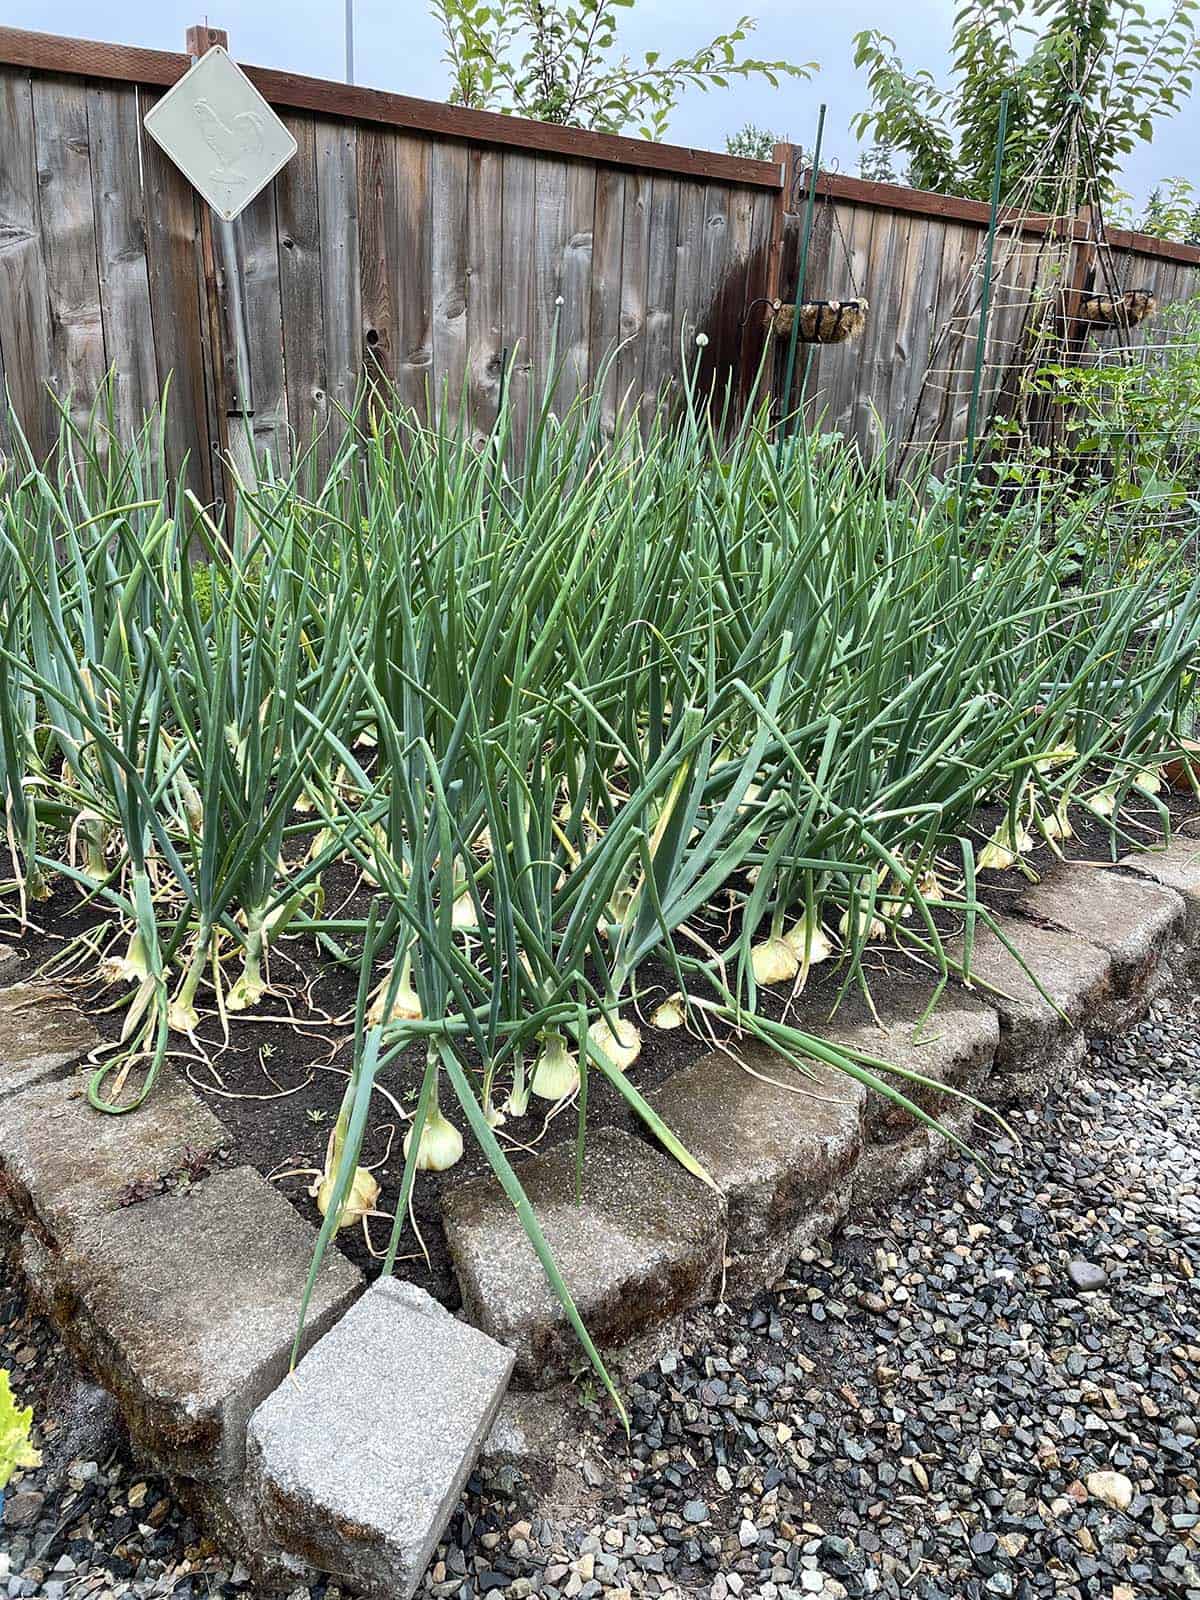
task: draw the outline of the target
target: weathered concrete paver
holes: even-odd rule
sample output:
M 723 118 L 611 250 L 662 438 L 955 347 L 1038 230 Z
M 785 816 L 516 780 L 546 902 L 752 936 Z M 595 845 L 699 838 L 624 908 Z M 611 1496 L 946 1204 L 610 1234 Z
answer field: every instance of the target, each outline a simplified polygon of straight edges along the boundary
M 506 1388 L 513 1366 L 513 1353 L 451 1315 L 415 1285 L 382 1278 L 309 1351 L 296 1370 L 252 1415 L 248 1437 L 248 1483 L 268 1538 L 284 1549 L 303 1551 L 316 1564 L 369 1593 L 396 1600 L 413 1594 L 459 1497 Z
M 825 1066 L 813 1065 L 813 1077 L 804 1076 L 780 1056 L 751 1040 L 732 1045 L 738 1056 L 715 1050 L 669 1080 L 651 1099 L 662 1120 L 717 1182 L 728 1203 L 729 1224 L 726 1293 L 731 1296 L 763 1286 L 811 1236 L 828 1234 L 844 1217 L 850 1200 L 851 1174 L 862 1150 L 865 1091 L 861 1084 Z
M 1112 958 L 1108 952 L 1069 933 L 1007 915 L 996 920 L 1007 939 L 1020 950 L 1020 962 L 991 929 L 978 929 L 970 961 L 979 997 L 998 1011 L 1000 1034 L 987 1098 L 1012 1099 L 1036 1095 L 1063 1078 L 1084 1052 L 1082 1026 L 1101 1013 L 1112 992 Z M 962 960 L 962 940 L 953 940 L 948 948 L 953 959 Z
M 4 1137 L 0 1149 L 0 1214 L 7 1212 L 12 1220 L 37 1225 L 46 1237 L 63 1244 L 88 1221 L 129 1204 L 138 1192 L 153 1193 L 155 1184 L 187 1183 L 190 1175 L 203 1173 L 214 1154 L 229 1146 L 229 1134 L 174 1070 L 164 1068 L 144 1106 L 130 1116 L 101 1115 L 87 1103 L 83 1074 L 52 1077 L 28 1085 L 5 1104 Z
M 520 1178 L 565 1282 L 590 1333 L 602 1352 L 625 1345 L 652 1324 L 661 1324 L 714 1296 L 719 1286 L 725 1238 L 725 1201 L 666 1154 L 641 1140 L 610 1128 L 590 1132 L 582 1180 L 582 1205 L 575 1200 L 575 1144 L 564 1145 L 522 1164 Z M 519 1380 L 528 1387 L 544 1388 L 565 1376 L 580 1360 L 577 1340 L 511 1205 L 491 1177 L 471 1180 L 449 1190 L 443 1199 L 446 1232 L 467 1315 L 477 1326 L 516 1352 Z
M 561 1444 L 570 1457 L 550 1494 L 505 1468 L 472 1477 L 419 1591 L 431 1600 L 630 1593 L 632 1600 L 846 1596 L 851 1600 L 1065 1600 L 1181 1600 L 1200 1585 L 1200 1497 L 1195 1468 L 1200 1412 L 1200 1318 L 1195 1291 L 1200 1214 L 1195 1152 L 1200 1145 L 1200 1022 L 1195 1004 L 1160 1000 L 1132 1040 L 1103 1040 L 1066 1091 L 1021 1118 L 1021 1145 L 977 1131 L 992 1174 L 951 1157 L 906 1200 L 860 1220 L 833 1251 L 807 1250 L 776 1292 L 741 1307 L 693 1315 L 680 1349 L 625 1386 L 633 1440 L 606 1414 L 576 1408 Z M 41 1435 L 47 1465 L 10 1486 L 16 1517 L 0 1531 L 0 1547 L 30 1600 L 189 1594 L 219 1600 L 266 1596 L 229 1553 L 197 1553 L 199 1529 L 179 1511 L 170 1483 L 147 1477 L 125 1449 L 88 1480 L 53 1476 L 63 1460 Z M 11 1367 L 20 1401 L 34 1401 L 38 1428 L 58 1414 L 46 1404 L 54 1334 L 10 1304 L 21 1293 L 0 1267 L 0 1366 Z M 1124 1513 L 1088 1489 L 1097 1472 L 1125 1474 L 1136 1494 Z M 347 1600 L 352 1586 L 296 1579 L 285 1591 L 295 1600 Z M 1103 1286 L 1081 1294 L 1070 1270 L 1080 1257 L 1102 1271 Z
M 31 1083 L 79 1063 L 101 1042 L 99 1034 L 81 1011 L 45 986 L 24 982 L 0 989 L 0 1100 Z
M 1111 958 L 1110 990 L 1097 1011 L 1087 1017 L 1089 1027 L 1111 1029 L 1124 1028 L 1143 1013 L 1150 1000 L 1171 980 L 1170 958 L 1185 933 L 1186 910 L 1182 897 L 1172 889 L 1141 878 L 1121 874 L 1103 866 L 1074 862 L 1054 866 L 1038 883 L 1026 886 L 1013 904 L 1015 914 L 1054 926 L 1106 951 Z
M 1180 894 L 1185 901 L 1188 939 L 1192 945 L 1200 942 L 1200 838 L 1176 834 L 1169 844 L 1159 849 L 1135 852 L 1124 857 L 1119 864 L 1122 869 L 1132 871 Z
M 878 998 L 878 1020 L 848 1022 L 836 1017 L 818 1030 L 831 1042 L 873 1057 L 902 1070 L 894 1074 L 875 1072 L 881 1083 L 958 1135 L 973 1123 L 975 1112 L 955 1091 L 988 1098 L 984 1083 L 993 1066 L 999 1043 L 1000 1024 L 997 1010 L 971 995 L 947 988 L 933 1012 L 925 1016 L 932 990 L 925 985 L 897 982 L 883 987 Z M 947 1150 L 946 1138 L 879 1088 L 869 1087 L 866 1100 L 866 1140 L 853 1177 L 852 1208 L 875 1206 L 913 1184 Z M 905 1072 L 918 1073 L 926 1082 L 903 1076 Z
M 317 1234 L 257 1172 L 245 1167 L 214 1174 L 183 1195 L 161 1196 L 85 1224 L 63 1248 L 45 1248 L 27 1231 L 22 1247 L 25 1270 L 41 1302 L 52 1307 L 76 1358 L 117 1398 L 134 1442 L 155 1456 L 167 1469 L 198 1480 L 229 1482 L 241 1478 L 248 1416 L 285 1375 L 297 1324 L 297 1313 Z M 305 1340 L 311 1345 L 346 1309 L 362 1288 L 361 1275 L 343 1256 L 331 1249 L 317 1279 L 306 1323 Z

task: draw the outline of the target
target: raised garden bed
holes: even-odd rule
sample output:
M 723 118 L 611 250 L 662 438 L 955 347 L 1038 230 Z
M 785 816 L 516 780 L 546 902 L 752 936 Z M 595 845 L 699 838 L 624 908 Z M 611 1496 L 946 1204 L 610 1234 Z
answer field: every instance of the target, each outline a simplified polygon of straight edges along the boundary
M 0 1172 L 3 1213 L 23 1231 L 25 1272 L 85 1365 L 116 1394 L 137 1444 L 184 1482 L 218 1526 L 268 1574 L 278 1573 L 278 1548 L 384 1593 L 410 1591 L 497 1407 L 514 1356 L 519 1384 L 542 1387 L 572 1370 L 573 1338 L 510 1209 L 484 1180 L 460 1180 L 447 1203 L 468 1315 L 513 1352 L 508 1358 L 423 1333 L 434 1310 L 414 1286 L 366 1311 L 366 1343 L 341 1318 L 363 1288 L 358 1274 L 334 1252 L 323 1267 L 305 1338 L 314 1355 L 268 1400 L 283 1374 L 313 1234 L 250 1167 L 224 1168 L 220 1126 L 179 1077 L 168 1076 L 154 1104 L 138 1119 L 97 1120 L 82 1102 L 77 1065 L 91 1038 L 87 1021 L 64 1010 L 38 1017 L 21 985 L 0 995 L 0 1013 L 21 1016 L 25 1047 L 4 1050 L 0 1092 L 9 1133 Z M 578 1207 L 569 1150 L 532 1157 L 527 1183 L 568 1279 L 615 1369 L 631 1371 L 675 1335 L 679 1316 L 723 1292 L 746 1294 L 772 1279 L 801 1244 L 914 1179 L 934 1157 L 939 1136 L 831 1073 L 811 1098 L 794 1094 L 783 1061 L 749 1051 L 749 1073 L 718 1051 L 664 1081 L 658 1094 L 718 1181 L 717 1197 L 647 1142 L 615 1130 L 599 1134 Z M 1007 927 L 1031 934 L 1029 962 L 1066 1014 L 1056 1014 L 1034 990 L 1008 998 L 951 994 L 915 1035 L 928 987 L 900 978 L 882 984 L 877 1002 L 885 1029 L 849 1014 L 825 1028 L 831 1040 L 870 1028 L 881 1055 L 996 1101 L 1043 1084 L 1074 1055 L 1084 1019 L 1133 1020 L 1164 981 L 1185 974 L 1200 931 L 1200 845 L 1181 834 L 1168 850 L 1125 860 L 1116 872 L 1092 865 L 1054 866 Z M 330 1472 L 318 1441 L 355 1418 L 358 1393 L 371 1416 L 410 1417 L 409 1448 L 374 1491 L 372 1475 Z M 388 1497 L 413 1469 L 413 1439 L 428 1438 L 439 1472 L 422 1470 L 421 1517 L 403 1516 Z M 426 1400 L 438 1382 L 460 1385 L 452 1450 Z M 496 1437 L 499 1450 L 518 1448 L 528 1411 L 517 1398 Z M 392 1360 L 409 1339 L 436 1364 Z M 128 1165 L 149 1158 L 144 1187 L 130 1191 Z M 1088 933 L 1070 931 L 1089 888 Z
M 207 1139 L 225 1165 L 250 1165 L 275 1184 L 307 1222 L 320 1223 L 307 1172 L 319 1170 L 343 1094 L 352 1054 L 353 981 L 347 973 L 299 938 L 282 941 L 275 961 L 280 1000 L 238 1019 L 231 1035 L 223 1038 L 219 1018 L 208 1018 L 197 1031 L 197 1045 L 182 1042 L 171 1059 L 222 1127 Z M 466 1144 L 462 1161 L 447 1173 L 424 1173 L 413 1192 L 412 1213 L 428 1258 L 412 1243 L 396 1260 L 396 1275 L 423 1288 L 453 1311 L 461 1306 L 461 1289 L 445 1242 L 444 1195 L 490 1172 L 479 1146 Z M 35 914 L 43 933 L 27 934 L 11 954 L 8 974 L 27 981 L 55 963 L 65 943 L 100 926 L 95 909 L 80 908 L 77 891 L 64 885 Z M 640 1089 L 659 1105 L 664 1088 L 706 1053 L 705 1042 L 686 1029 L 664 1032 L 647 1025 L 652 1006 L 668 992 L 669 974 L 649 974 L 643 1049 L 633 1074 Z M 515 1167 L 574 1136 L 574 1104 L 552 1106 L 533 1100 L 528 1116 L 509 1119 L 497 1133 Z M 361 1160 L 380 1182 L 380 1209 L 393 1210 L 402 1175 L 402 1125 L 383 1108 L 368 1132 Z M 830 966 L 814 969 L 802 995 L 766 992 L 763 1009 L 818 1029 L 836 1002 L 843 974 Z M 880 942 L 871 948 L 869 967 L 874 1003 L 885 1016 L 920 979 L 921 967 L 894 948 Z M 1020 871 L 980 873 L 979 900 L 1000 915 L 1020 904 L 1034 922 L 1039 914 L 1037 892 Z M 86 982 L 61 986 L 105 1037 L 116 1038 L 123 1017 L 121 987 L 100 990 Z M 642 1123 L 609 1083 L 597 1077 L 589 1095 L 588 1126 L 642 1137 Z M 1076 816 L 1076 836 L 1062 848 L 1068 859 L 1103 862 L 1111 839 L 1106 825 L 1082 812 Z M 418 1095 L 423 1061 L 416 1045 L 379 1080 L 401 1106 L 411 1107 Z M 341 1232 L 338 1249 L 369 1276 L 379 1267 L 360 1228 Z M 1146 805 L 1130 807 L 1121 821 L 1132 838 L 1152 834 L 1158 815 Z M 852 994 L 841 1002 L 840 1020 L 865 1028 L 871 1020 L 863 997 Z M 1058 857 L 1043 843 L 1024 857 L 1031 874 L 1052 876 Z M 1173 827 L 1184 830 L 1200 811 L 1191 795 L 1171 796 Z M 980 850 L 1001 818 L 996 810 L 982 815 L 973 835 Z M 961 930 L 962 917 L 940 912 L 937 919 L 947 939 Z M 705 1111 L 701 1108 L 680 1127 L 684 1142 Z M 376 1250 L 386 1237 L 386 1222 L 374 1222 Z M 130 1193 L 137 1190 L 139 1173 L 129 1174 Z
M 362 1493 L 363 1474 L 312 1476 L 312 1406 L 342 1406 L 378 1456 L 377 1407 L 414 1436 L 408 1469 L 428 1468 L 427 1518 L 441 1515 L 461 1478 L 428 1400 L 438 1383 L 464 1400 L 453 1455 L 470 1456 L 486 1432 L 512 1367 L 515 1394 L 554 1390 L 586 1363 L 620 1413 L 619 1382 L 697 1306 L 761 1286 L 805 1243 L 919 1174 L 944 1134 L 967 1135 L 975 1103 L 1040 1090 L 1079 1049 L 1083 1023 L 1121 1027 L 1165 978 L 1196 921 L 1180 894 L 1126 870 L 1062 863 L 1036 843 L 1109 818 L 1070 846 L 1102 862 L 1169 821 L 1162 781 L 1196 788 L 1189 752 L 1200 608 L 1184 559 L 1169 546 L 1124 563 L 1092 531 L 1097 505 L 1066 505 L 1053 523 L 977 483 L 970 496 L 886 497 L 881 476 L 832 441 L 773 441 L 751 423 L 717 447 L 699 414 L 610 442 L 602 403 L 592 399 L 515 446 L 503 417 L 488 447 L 377 407 L 320 484 L 264 483 L 219 525 L 165 482 L 146 442 L 125 463 L 101 441 L 68 440 L 53 471 L 17 473 L 0 499 L 0 751 L 12 856 L 11 919 L 28 964 L 60 987 L 7 994 L 14 1043 L 0 1083 L 21 1132 L 3 1156 L 4 1200 L 36 1292 L 126 1410 L 135 1438 L 181 1477 L 257 1564 L 336 1566 L 335 1538 L 354 1545 L 343 1570 L 388 1593 L 415 1584 L 429 1533 Z M 422 1398 L 354 1356 L 347 1307 L 378 1347 L 431 1348 Z M 371 1240 L 389 1279 L 363 1295 Z M 290 1405 L 279 1382 L 291 1368 L 304 1398 Z M 1169 856 L 1190 894 L 1187 844 Z

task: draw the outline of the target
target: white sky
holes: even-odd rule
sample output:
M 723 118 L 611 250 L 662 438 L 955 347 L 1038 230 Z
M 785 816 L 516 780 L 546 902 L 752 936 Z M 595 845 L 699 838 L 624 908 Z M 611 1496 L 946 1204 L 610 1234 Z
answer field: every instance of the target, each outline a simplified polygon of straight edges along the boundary
M 621 12 L 623 46 L 637 59 L 647 48 L 678 55 L 705 42 L 717 30 L 731 25 L 743 4 L 760 20 L 750 48 L 767 59 L 816 60 L 822 69 L 810 82 L 787 82 L 776 92 L 762 82 L 734 82 L 727 91 L 687 92 L 667 135 L 673 142 L 722 149 L 725 134 L 749 119 L 810 145 L 820 100 L 828 103 L 826 149 L 846 172 L 856 170 L 855 144 L 847 125 L 868 100 L 862 75 L 852 65 L 852 37 L 860 29 L 879 25 L 894 34 L 906 65 L 944 73 L 951 18 L 959 0 L 910 0 L 901 8 L 882 0 L 840 0 L 836 5 L 774 0 L 640 0 L 635 9 Z M 228 30 L 234 56 L 251 63 L 326 77 L 341 77 L 343 68 L 343 0 L 295 0 L 286 6 L 267 0 L 225 0 L 206 19 Z M 365 85 L 440 100 L 447 90 L 438 31 L 423 0 L 356 0 L 356 77 Z M 186 26 L 205 19 L 201 0 L 3 0 L 0 23 L 112 42 L 182 50 Z M 1124 185 L 1141 200 L 1159 178 L 1180 173 L 1200 185 L 1200 90 L 1190 104 L 1130 159 Z

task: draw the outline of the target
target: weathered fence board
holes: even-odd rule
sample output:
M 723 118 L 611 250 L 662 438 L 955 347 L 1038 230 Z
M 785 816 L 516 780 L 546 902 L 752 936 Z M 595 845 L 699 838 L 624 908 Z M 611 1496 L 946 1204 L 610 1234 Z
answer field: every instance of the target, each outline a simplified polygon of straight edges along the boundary
M 501 239 L 500 223 L 503 201 L 503 157 L 498 150 L 475 147 L 469 152 L 467 238 L 468 274 L 467 290 L 469 407 L 478 434 L 491 429 L 500 405 L 504 354 Z
M 207 310 L 202 316 L 200 291 L 203 255 L 195 196 L 184 178 L 148 136 L 142 135 L 140 145 L 145 197 L 146 235 L 152 326 L 145 331 L 155 352 L 160 395 L 169 389 L 165 441 L 169 461 L 175 466 L 187 459 L 189 481 L 196 495 L 206 500 L 214 495 L 213 458 L 222 441 L 212 430 L 205 373 Z M 142 117 L 156 97 L 142 97 Z M 125 181 L 133 183 L 134 166 Z
M 107 365 L 113 374 L 117 423 L 125 437 L 132 435 L 155 404 L 158 386 L 153 341 L 147 334 L 152 325 L 144 204 L 141 186 L 126 181 L 125 164 L 131 151 L 136 157 L 139 125 L 137 90 L 92 86 L 88 92 L 88 126 L 92 157 L 92 177 L 101 309 Z
M 328 465 L 365 379 L 385 380 L 415 409 L 465 403 L 480 435 L 495 423 L 507 354 L 517 440 L 555 358 L 560 408 L 603 376 L 603 425 L 611 431 L 626 401 L 649 423 L 660 395 L 679 389 L 681 363 L 736 408 L 750 400 L 767 336 L 768 296 L 795 297 L 803 185 L 795 149 L 781 146 L 783 162 L 763 163 L 508 119 L 255 68 L 250 75 L 287 120 L 298 154 L 237 223 L 248 323 L 255 448 L 281 473 L 311 452 L 315 470 Z M 0 30 L 0 371 L 31 444 L 42 454 L 57 435 L 59 401 L 82 419 L 111 371 L 118 427 L 131 433 L 170 385 L 166 450 L 204 499 L 227 493 L 230 430 L 239 428 L 227 284 L 211 217 L 140 126 L 146 111 L 187 66 L 186 56 Z M 869 297 L 869 325 L 857 344 L 801 348 L 794 394 L 804 393 L 807 413 L 876 450 L 886 435 L 954 449 L 965 432 L 977 330 L 978 257 L 988 215 L 979 203 L 822 175 L 805 291 L 807 298 Z M 1003 396 L 1008 365 L 1020 355 L 1029 291 L 1057 249 L 1086 265 L 1087 227 L 1040 218 L 1022 219 L 1020 247 L 1001 262 L 984 363 L 983 407 Z M 1128 284 L 1153 288 L 1163 306 L 1200 286 L 1200 251 L 1117 233 L 1116 270 Z M 767 375 L 782 376 L 779 341 L 768 347 Z M 1152 322 L 1133 342 L 1158 337 Z
M 75 424 L 82 424 L 107 371 L 98 273 L 86 88 L 82 80 L 43 75 L 32 82 L 32 103 L 38 183 L 38 206 L 44 254 L 49 309 L 51 373 L 55 391 L 69 408 Z
M 329 422 L 328 371 L 322 290 L 321 231 L 317 177 L 317 128 L 313 119 L 284 118 L 297 142 L 297 157 L 282 170 L 276 188 L 282 352 L 287 417 L 312 417 L 310 430 L 296 432 L 295 444 L 298 456 L 308 451 L 314 433 L 319 434 Z
M 983 248 L 987 233 L 988 208 L 978 203 L 822 174 L 802 299 L 836 299 L 861 291 L 871 303 L 867 327 L 857 343 L 800 348 L 795 394 L 807 369 L 806 416 L 853 438 L 871 455 L 887 437 L 896 449 L 932 447 L 934 467 L 945 467 L 966 439 L 979 331 Z M 1008 217 L 997 238 L 993 294 L 981 374 L 979 418 L 1015 404 L 1016 373 L 1028 360 L 1027 335 L 1033 291 L 1084 281 L 1096 254 L 1086 220 L 1071 222 Z M 1109 229 L 1113 273 L 1123 287 L 1150 287 L 1158 298 L 1160 311 L 1126 340 L 1133 349 L 1160 338 L 1167 306 L 1200 293 L 1200 250 Z M 795 296 L 803 216 L 800 211 L 785 213 L 778 241 L 778 293 L 788 302 Z M 791 409 L 781 392 L 782 347 L 776 346 L 775 367 L 779 411 Z M 789 178 L 784 194 L 801 204 L 808 182 L 793 186 Z
M 35 452 L 45 452 L 57 432 L 47 384 L 53 382 L 48 290 L 37 194 L 37 169 L 31 83 L 27 74 L 6 70 L 0 73 L 0 146 L 5 153 L 0 165 L 0 356 L 17 417 Z
M 463 145 L 441 142 L 432 145 L 430 158 L 431 224 L 431 287 L 432 369 L 437 383 L 436 399 L 456 415 L 461 405 L 466 378 L 468 345 L 467 308 L 468 250 L 467 243 L 467 196 L 469 172 L 468 151 Z

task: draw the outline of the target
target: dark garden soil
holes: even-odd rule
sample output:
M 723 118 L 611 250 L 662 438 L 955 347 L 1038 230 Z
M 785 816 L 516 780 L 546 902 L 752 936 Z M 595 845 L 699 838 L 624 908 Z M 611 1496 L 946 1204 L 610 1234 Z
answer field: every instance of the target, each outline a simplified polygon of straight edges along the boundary
M 341 964 L 307 938 L 287 938 L 271 952 L 272 996 L 252 1013 L 231 1019 L 227 1034 L 214 1011 L 203 1019 L 195 1045 L 176 1039 L 170 1059 L 186 1075 L 230 1133 L 230 1161 L 249 1163 L 274 1182 L 308 1221 L 321 1220 L 307 1187 L 320 1167 L 345 1088 L 352 1052 L 356 965 Z M 459 1295 L 440 1222 L 442 1190 L 488 1171 L 486 1158 L 468 1133 L 462 1160 L 447 1174 L 420 1174 L 413 1193 L 410 1221 L 402 1236 L 397 1270 L 454 1309 Z M 415 1046 L 381 1072 L 361 1163 L 371 1169 L 381 1188 L 379 1209 L 393 1212 L 402 1172 L 405 1119 L 416 1105 L 424 1062 L 423 1046 Z M 82 904 L 78 889 L 60 878 L 50 899 L 30 908 L 31 928 L 0 927 L 0 941 L 13 943 L 23 956 L 19 976 L 31 977 L 61 964 L 72 940 L 97 937 L 104 916 L 96 904 Z M 655 1006 L 677 986 L 670 972 L 649 967 L 641 975 L 642 1051 L 631 1078 L 646 1095 L 708 1047 L 686 1030 L 659 1032 L 648 1023 Z M 507 1119 L 496 1132 L 514 1165 L 576 1136 L 578 1110 L 574 1102 L 556 1107 L 532 1098 L 527 1116 Z M 106 1038 L 119 1035 L 127 990 L 97 987 L 97 956 L 89 954 L 78 970 L 55 980 L 87 1011 Z M 589 1076 L 586 1126 L 644 1130 L 618 1091 L 594 1071 Z M 1068 859 L 1108 862 L 1113 857 L 1110 829 L 1074 807 L 1075 836 L 1063 846 Z M 1006 911 L 1027 880 L 1017 869 L 979 874 L 979 896 L 992 911 Z M 826 966 L 811 973 L 803 1011 L 809 1017 L 824 1015 L 835 1003 L 845 972 Z M 1128 840 L 1117 853 L 1161 836 L 1158 812 L 1147 802 L 1121 818 Z M 913 968 L 907 956 L 881 946 L 870 952 L 866 965 L 872 987 Z M 337 1240 L 342 1251 L 369 1273 L 376 1267 L 362 1226 L 343 1229 Z M 1200 806 L 1192 796 L 1170 796 L 1174 828 L 1200 834 Z M 721 946 L 736 930 L 736 921 L 714 911 L 705 935 Z M 979 814 L 974 840 L 977 853 L 1003 817 L 999 807 Z M 1041 846 L 1026 857 L 1026 868 L 1041 874 L 1055 863 L 1050 847 Z M 370 1223 L 371 1246 L 382 1254 L 391 1224 L 378 1217 Z M 462 1128 L 449 1084 L 442 1082 L 443 1110 Z M 761 1002 L 768 1014 L 783 1015 L 788 1001 L 770 993 Z M 944 935 L 956 931 L 957 918 L 943 910 L 935 918 Z M 507 1081 L 498 1085 L 497 1103 L 507 1095 Z

